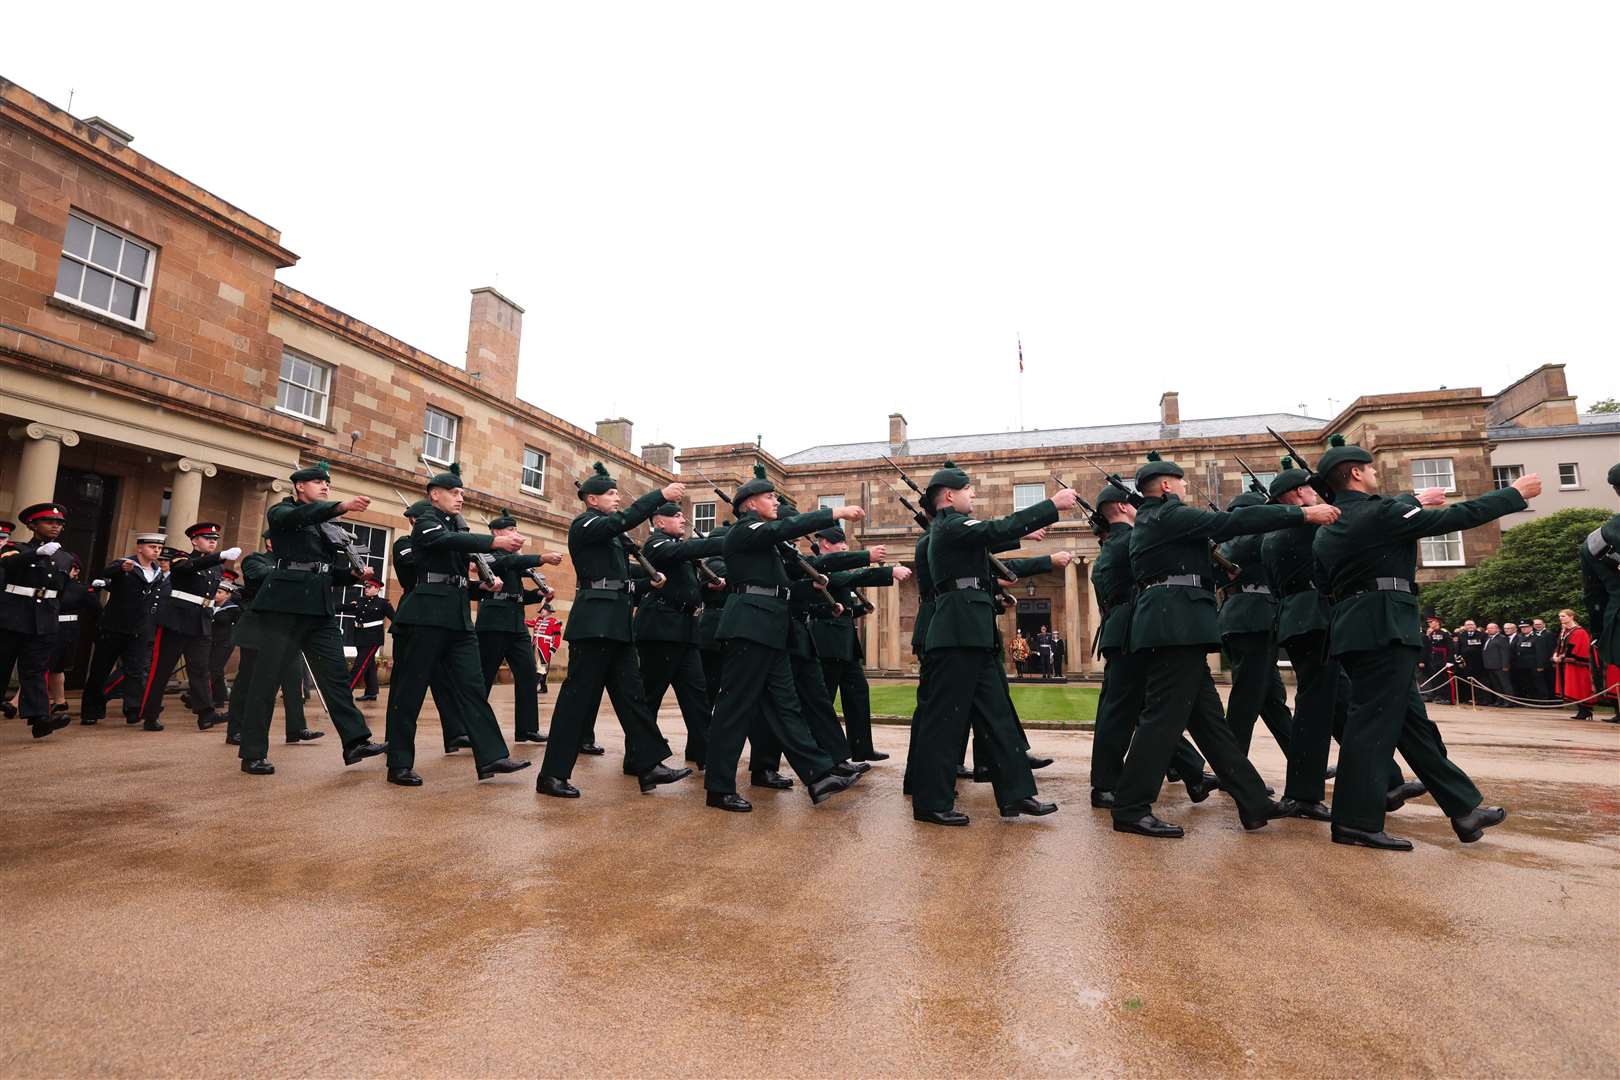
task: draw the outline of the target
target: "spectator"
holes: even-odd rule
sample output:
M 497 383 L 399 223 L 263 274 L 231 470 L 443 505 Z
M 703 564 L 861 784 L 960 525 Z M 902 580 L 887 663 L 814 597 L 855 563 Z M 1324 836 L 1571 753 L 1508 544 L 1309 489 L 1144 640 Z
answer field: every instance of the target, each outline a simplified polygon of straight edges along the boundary
M 1027 675 L 1030 650 L 1029 643 L 1021 629 L 1015 632 L 1015 637 L 1011 647 L 1016 672 L 1020 675 Z
M 1542 618 L 1533 619 L 1531 634 L 1536 642 L 1536 650 L 1538 685 L 1538 699 L 1554 703 L 1558 698 L 1556 688 L 1556 676 L 1552 657 L 1557 648 L 1558 634 L 1548 628 Z
M 1483 662 L 1483 652 L 1486 636 L 1484 632 L 1478 629 L 1475 620 L 1469 619 L 1464 621 L 1453 642 L 1453 652 L 1461 664 L 1461 670 L 1457 673 L 1464 678 L 1457 683 L 1458 703 L 1465 701 L 1470 704 L 1486 704 L 1484 692 L 1466 680 L 1472 679 L 1483 685 L 1489 680 Z
M 1495 622 L 1487 624 L 1485 641 L 1482 653 L 1483 666 L 1490 685 L 1497 693 L 1488 695 L 1480 704 L 1497 705 L 1506 708 L 1516 707 L 1510 700 L 1498 699 L 1497 694 L 1512 694 L 1510 669 L 1512 657 L 1512 641 Z M 1510 622 L 1507 627 L 1510 631 L 1517 628 Z
M 1453 636 L 1443 629 L 1439 616 L 1430 614 L 1425 619 L 1426 627 L 1423 637 L 1423 651 L 1420 657 L 1420 684 L 1425 687 L 1424 694 L 1427 699 L 1433 701 L 1451 701 L 1451 679 L 1441 677 L 1452 657 Z
M 1066 656 L 1066 643 L 1059 632 L 1054 631 L 1052 635 L 1053 643 L 1053 662 L 1056 676 L 1061 678 L 1063 675 Z
M 1592 673 L 1592 646 L 1590 634 L 1580 626 L 1572 609 L 1563 609 L 1558 613 L 1561 628 L 1553 658 L 1557 676 L 1557 692 L 1566 700 L 1578 702 L 1576 714 L 1571 718 L 1579 720 L 1591 719 L 1594 715 L 1587 700 L 1594 692 Z
M 1049 679 L 1052 673 L 1053 655 L 1053 640 L 1047 626 L 1042 625 L 1035 639 L 1035 649 L 1042 678 Z
M 1528 621 L 1521 621 L 1517 627 L 1517 632 L 1512 639 L 1512 654 L 1510 669 L 1514 696 L 1522 703 L 1537 701 L 1541 699 L 1540 680 L 1537 667 L 1538 643 L 1531 633 L 1532 627 Z M 1513 626 L 1509 623 L 1505 630 Z

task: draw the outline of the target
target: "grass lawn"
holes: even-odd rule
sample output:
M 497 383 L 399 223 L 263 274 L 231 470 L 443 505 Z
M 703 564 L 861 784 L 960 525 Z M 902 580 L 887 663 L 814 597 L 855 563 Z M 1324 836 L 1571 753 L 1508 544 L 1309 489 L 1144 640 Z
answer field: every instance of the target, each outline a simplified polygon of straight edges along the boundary
M 1033 686 L 1015 685 L 1010 688 L 1013 701 L 1021 719 L 1027 724 L 1080 725 L 1094 723 L 1100 690 L 1094 686 Z M 917 687 L 914 683 L 874 684 L 871 689 L 871 706 L 874 717 L 895 716 L 910 718 L 915 709 Z

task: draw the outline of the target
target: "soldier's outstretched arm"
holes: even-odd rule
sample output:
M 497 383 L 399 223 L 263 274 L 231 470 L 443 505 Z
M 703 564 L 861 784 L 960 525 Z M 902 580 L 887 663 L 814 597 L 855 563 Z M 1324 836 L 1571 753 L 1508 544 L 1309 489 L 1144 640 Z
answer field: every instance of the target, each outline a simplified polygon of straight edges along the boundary
M 724 536 L 699 539 L 682 540 L 663 534 L 656 534 L 643 545 L 644 552 L 656 568 L 663 570 L 684 561 L 691 561 L 720 554 L 723 550 Z
M 414 549 L 418 551 L 437 548 L 445 550 L 472 554 L 491 552 L 494 538 L 491 534 L 453 531 L 436 520 L 429 520 L 425 515 L 415 523 L 412 535 Z
M 829 574 L 830 584 L 835 587 L 849 588 L 882 587 L 894 584 L 893 568 L 889 566 L 874 566 L 833 572 Z
M 955 517 L 937 520 L 931 530 L 932 542 L 941 542 L 955 546 L 969 545 L 985 548 L 1010 540 L 1016 540 L 1040 527 L 1054 523 L 1059 519 L 1059 511 L 1053 502 L 1049 499 L 1040 501 L 1025 509 L 1002 518 L 986 520 L 969 517 Z
M 1244 507 L 1230 511 L 1210 511 L 1183 504 L 1172 509 L 1173 519 L 1178 529 L 1188 535 L 1206 537 L 1212 540 L 1221 541 L 1237 536 L 1268 532 L 1305 524 L 1306 516 L 1302 507 L 1279 504 L 1264 504 Z
M 1383 511 L 1392 535 L 1409 538 L 1425 537 L 1473 528 L 1508 514 L 1526 509 L 1528 503 L 1518 489 L 1509 486 L 1466 501 L 1441 508 L 1429 509 L 1396 500 L 1386 501 Z
M 292 529 L 310 525 L 316 525 L 340 516 L 344 513 L 343 502 L 329 500 L 304 503 L 276 503 L 267 510 L 267 521 L 270 527 L 276 529 Z
M 735 525 L 725 539 L 732 544 L 734 550 L 757 550 L 769 547 L 779 540 L 790 540 L 827 528 L 835 520 L 832 509 L 822 509 L 798 515 L 791 518 Z
M 808 560 L 815 568 L 823 573 L 858 569 L 870 565 L 871 561 L 870 553 L 865 550 L 856 550 L 852 551 L 828 553 L 823 555 L 810 556 Z

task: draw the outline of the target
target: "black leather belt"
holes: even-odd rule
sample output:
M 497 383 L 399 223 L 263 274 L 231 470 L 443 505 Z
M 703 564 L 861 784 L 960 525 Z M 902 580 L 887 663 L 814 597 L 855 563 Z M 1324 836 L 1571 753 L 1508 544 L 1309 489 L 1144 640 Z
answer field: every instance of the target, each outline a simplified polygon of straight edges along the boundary
M 483 599 L 515 602 L 521 602 L 524 594 L 500 591 L 490 593 Z
M 446 584 L 463 588 L 468 586 L 469 580 L 466 576 L 454 574 L 443 574 L 431 572 L 425 572 L 421 577 L 422 582 L 428 584 Z
M 1369 581 L 1357 583 L 1346 592 L 1335 594 L 1332 602 L 1339 603 L 1364 593 L 1389 591 L 1411 594 L 1416 592 L 1410 580 L 1392 577 L 1379 577 Z
M 936 582 L 935 587 L 936 592 L 942 594 L 956 591 L 973 590 L 988 592 L 992 591 L 989 584 L 982 579 L 975 577 L 963 577 Z
M 656 605 L 665 609 L 687 615 L 695 615 L 701 613 L 704 607 L 703 603 L 688 603 L 676 604 L 668 602 L 660 596 L 655 598 Z
M 314 561 L 294 561 L 277 559 L 276 568 L 282 570 L 289 570 L 301 572 L 329 573 L 331 568 L 329 563 Z
M 1317 591 L 1315 585 L 1310 583 L 1291 588 L 1284 588 L 1281 593 L 1281 598 L 1286 599 L 1307 592 Z
M 763 586 L 739 584 L 728 586 L 727 591 L 740 595 L 768 596 L 785 601 L 790 598 L 790 588 L 783 586 Z
M 633 582 L 617 579 L 597 579 L 585 582 L 585 588 L 600 591 L 628 592 L 633 590 Z
M 1219 594 L 1224 599 L 1233 595 L 1243 593 L 1252 594 L 1273 595 L 1269 586 L 1256 584 L 1247 584 L 1237 585 L 1233 584 L 1222 588 L 1218 590 Z
M 1215 592 L 1214 584 L 1211 579 L 1195 574 L 1172 574 L 1142 581 L 1138 583 L 1138 590 L 1144 590 L 1156 587 L 1177 587 L 1198 589 L 1209 592 Z

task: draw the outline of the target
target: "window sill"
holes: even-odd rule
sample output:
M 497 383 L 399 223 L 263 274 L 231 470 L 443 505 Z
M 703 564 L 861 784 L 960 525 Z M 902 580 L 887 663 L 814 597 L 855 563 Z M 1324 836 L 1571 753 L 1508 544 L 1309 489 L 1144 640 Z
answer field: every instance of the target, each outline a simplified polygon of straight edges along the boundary
M 1467 566 L 1467 563 L 1463 561 L 1449 561 L 1445 562 L 1426 562 L 1422 564 L 1422 568 L 1426 569 L 1433 568 L 1455 568 Z
M 313 427 L 321 428 L 329 433 L 335 430 L 327 421 L 314 418 L 276 406 L 273 411 L 279 414 Z
M 1584 486 L 1578 485 L 1568 486 L 1560 485 L 1558 490 L 1562 492 L 1576 492 L 1585 490 Z
M 87 306 L 52 295 L 46 298 L 46 306 L 70 313 L 74 315 L 126 333 L 148 342 L 156 342 L 156 335 L 145 329 L 112 317 Z

